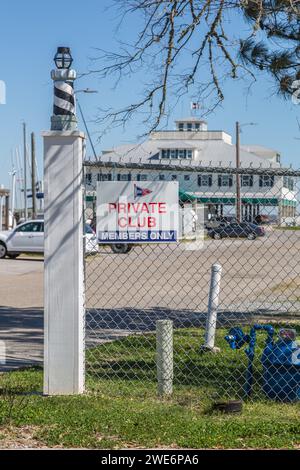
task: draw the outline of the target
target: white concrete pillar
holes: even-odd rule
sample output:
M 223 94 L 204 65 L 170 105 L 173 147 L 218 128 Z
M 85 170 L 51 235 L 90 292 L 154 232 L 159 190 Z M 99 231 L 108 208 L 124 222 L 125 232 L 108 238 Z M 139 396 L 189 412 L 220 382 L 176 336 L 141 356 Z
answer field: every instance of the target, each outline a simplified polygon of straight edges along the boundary
M 173 322 L 170 320 L 158 320 L 156 323 L 156 338 L 157 360 L 157 369 L 158 391 L 159 396 L 171 395 L 173 390 Z
M 78 131 L 52 131 L 43 133 L 44 147 L 45 239 L 44 305 L 44 393 L 48 395 L 61 395 L 78 394 L 84 392 L 84 283 L 83 254 L 83 208 L 82 165 L 84 149 L 84 134 Z

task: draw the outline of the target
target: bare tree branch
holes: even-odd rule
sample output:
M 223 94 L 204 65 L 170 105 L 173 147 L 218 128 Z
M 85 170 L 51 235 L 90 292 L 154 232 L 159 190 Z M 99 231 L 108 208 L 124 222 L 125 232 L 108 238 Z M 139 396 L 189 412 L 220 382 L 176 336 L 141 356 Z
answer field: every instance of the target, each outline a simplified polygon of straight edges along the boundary
M 122 79 L 130 80 L 133 75 L 138 73 L 146 77 L 140 91 L 140 98 L 118 110 L 110 109 L 101 113 L 97 122 L 106 122 L 113 126 L 122 125 L 129 120 L 138 112 L 143 113 L 148 132 L 155 130 L 167 114 L 170 106 L 185 94 L 191 93 L 203 102 L 207 94 L 205 90 L 209 89 L 210 98 L 215 96 L 211 109 L 215 108 L 224 98 L 223 85 L 226 78 L 238 79 L 246 75 L 255 81 L 256 70 L 271 74 L 282 94 L 291 93 L 293 80 L 299 79 L 300 37 L 300 0 L 113 0 L 118 11 L 123 11 L 123 18 L 134 16 L 137 23 L 136 39 L 131 45 L 120 41 L 118 52 L 109 52 L 98 49 L 99 54 L 93 61 L 93 66 L 88 73 L 95 74 L 101 78 L 114 77 L 116 87 Z M 249 27 L 249 34 L 245 39 L 236 36 L 228 20 L 232 11 L 240 13 L 241 25 L 247 20 Z M 276 50 L 273 43 L 276 38 L 281 48 L 285 42 L 289 44 L 289 48 Z

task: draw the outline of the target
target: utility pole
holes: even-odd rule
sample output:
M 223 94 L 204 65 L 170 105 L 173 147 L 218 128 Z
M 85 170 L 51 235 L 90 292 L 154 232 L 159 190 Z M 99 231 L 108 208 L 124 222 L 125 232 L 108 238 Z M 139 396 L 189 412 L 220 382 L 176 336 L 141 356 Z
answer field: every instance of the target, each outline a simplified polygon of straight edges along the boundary
M 11 199 L 11 205 L 12 223 L 12 228 L 14 228 L 15 213 L 16 197 L 16 171 L 13 163 L 12 170 L 12 180 Z
M 3 196 L 1 192 L 0 194 L 0 231 L 2 231 L 3 227 Z M 1 184 L 0 186 L 0 190 L 3 189 L 4 189 L 4 185 Z
M 24 155 L 24 183 L 23 187 L 24 193 L 24 215 L 26 221 L 28 217 L 27 202 L 27 152 L 26 133 L 26 124 L 24 121 L 23 126 L 23 135 Z
M 9 221 L 10 217 L 9 216 L 10 198 L 9 193 L 5 195 L 5 230 L 9 230 L 10 226 Z
M 92 149 L 95 160 L 96 162 L 98 159 L 97 154 L 91 137 L 86 121 L 80 104 L 77 98 L 77 103 L 80 113 L 82 119 L 84 124 L 89 141 Z
M 32 196 L 32 219 L 36 219 L 36 173 L 36 169 L 35 160 L 36 162 L 35 153 L 35 136 L 33 132 L 31 134 L 31 176 Z
M 240 123 L 236 121 L 236 218 L 238 223 L 242 222 L 241 221 L 241 190 L 240 179 L 240 175 L 238 171 L 240 167 Z

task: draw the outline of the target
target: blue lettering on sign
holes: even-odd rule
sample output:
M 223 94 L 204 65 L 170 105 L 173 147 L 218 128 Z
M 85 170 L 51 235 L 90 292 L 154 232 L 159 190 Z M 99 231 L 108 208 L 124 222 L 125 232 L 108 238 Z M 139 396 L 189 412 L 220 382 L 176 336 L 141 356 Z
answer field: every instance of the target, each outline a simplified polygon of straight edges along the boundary
M 98 242 L 101 243 L 134 243 L 145 242 L 149 243 L 154 242 L 177 242 L 177 231 L 172 230 L 170 231 L 165 231 L 161 230 L 159 231 L 98 231 Z

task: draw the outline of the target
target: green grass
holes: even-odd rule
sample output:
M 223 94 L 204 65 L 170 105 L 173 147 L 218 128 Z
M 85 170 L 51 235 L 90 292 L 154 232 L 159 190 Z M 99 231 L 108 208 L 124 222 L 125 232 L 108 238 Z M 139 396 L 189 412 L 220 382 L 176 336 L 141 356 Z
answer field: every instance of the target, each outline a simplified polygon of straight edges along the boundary
M 293 231 L 297 231 L 300 230 L 300 226 L 274 226 L 274 229 L 279 230 Z
M 231 351 L 223 339 L 225 330 L 219 330 L 217 341 L 221 354 L 199 354 L 199 346 L 202 341 L 203 331 L 198 329 L 175 330 L 174 339 L 174 393 L 172 398 L 161 399 L 156 396 L 155 357 L 155 335 L 134 336 L 102 345 L 87 352 L 88 374 L 86 394 L 82 396 L 64 397 L 45 397 L 38 393 L 42 391 L 42 370 L 30 369 L 0 375 L 0 446 L 4 447 L 6 442 L 24 434 L 28 442 L 29 433 L 31 445 L 96 448 L 156 447 L 189 448 L 298 448 L 300 444 L 300 404 L 281 404 L 266 400 L 261 394 L 259 385 L 255 389 L 253 401 L 245 401 L 242 414 L 236 415 L 226 415 L 211 411 L 212 402 L 219 397 L 235 398 L 242 393 L 243 379 L 247 360 L 244 351 Z M 261 380 L 258 360 L 256 380 Z M 259 341 L 259 348 L 263 343 L 263 334 Z

